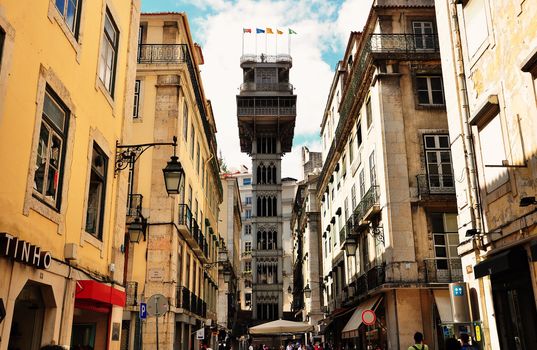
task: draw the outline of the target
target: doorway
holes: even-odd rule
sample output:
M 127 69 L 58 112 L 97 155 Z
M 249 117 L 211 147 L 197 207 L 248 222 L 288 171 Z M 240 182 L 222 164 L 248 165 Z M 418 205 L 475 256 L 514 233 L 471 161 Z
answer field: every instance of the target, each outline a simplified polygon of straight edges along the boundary
M 24 287 L 16 299 L 14 308 L 9 341 L 8 350 L 16 350 L 20 349 L 37 350 L 40 348 L 45 310 L 45 304 L 40 285 L 29 281 Z

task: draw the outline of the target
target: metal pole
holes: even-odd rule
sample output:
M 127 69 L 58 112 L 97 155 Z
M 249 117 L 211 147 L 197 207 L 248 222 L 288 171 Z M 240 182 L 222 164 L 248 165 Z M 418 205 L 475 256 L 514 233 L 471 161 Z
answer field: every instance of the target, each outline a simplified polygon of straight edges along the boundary
M 157 296 L 155 299 L 155 305 L 156 313 L 155 311 L 156 317 L 156 350 L 159 350 L 159 338 L 158 321 L 158 316 L 159 312 L 158 307 L 158 302 L 159 298 Z

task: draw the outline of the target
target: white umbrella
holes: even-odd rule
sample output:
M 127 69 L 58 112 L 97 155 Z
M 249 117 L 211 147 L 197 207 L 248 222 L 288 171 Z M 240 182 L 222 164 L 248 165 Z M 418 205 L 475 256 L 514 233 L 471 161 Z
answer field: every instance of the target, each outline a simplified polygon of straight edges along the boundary
M 285 320 L 279 320 L 269 322 L 253 327 L 249 328 L 249 334 L 283 334 L 302 333 L 315 330 L 313 326 L 307 323 L 303 322 L 297 322 Z

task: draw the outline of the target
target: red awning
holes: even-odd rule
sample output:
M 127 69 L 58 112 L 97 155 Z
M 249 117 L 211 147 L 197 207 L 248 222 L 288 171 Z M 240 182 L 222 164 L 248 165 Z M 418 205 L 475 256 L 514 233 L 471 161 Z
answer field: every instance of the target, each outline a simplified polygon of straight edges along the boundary
M 124 307 L 126 302 L 126 293 L 111 286 L 92 280 L 78 280 L 76 286 L 75 303 L 83 305 L 96 304 L 96 306 L 109 307 L 113 305 Z

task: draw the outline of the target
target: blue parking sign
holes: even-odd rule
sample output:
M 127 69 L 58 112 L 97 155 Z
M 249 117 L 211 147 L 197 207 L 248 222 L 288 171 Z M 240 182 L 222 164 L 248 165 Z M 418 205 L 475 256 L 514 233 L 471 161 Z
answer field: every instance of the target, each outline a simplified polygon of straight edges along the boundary
M 140 319 L 146 319 L 147 317 L 147 304 L 145 303 L 140 303 L 140 310 L 139 315 Z

